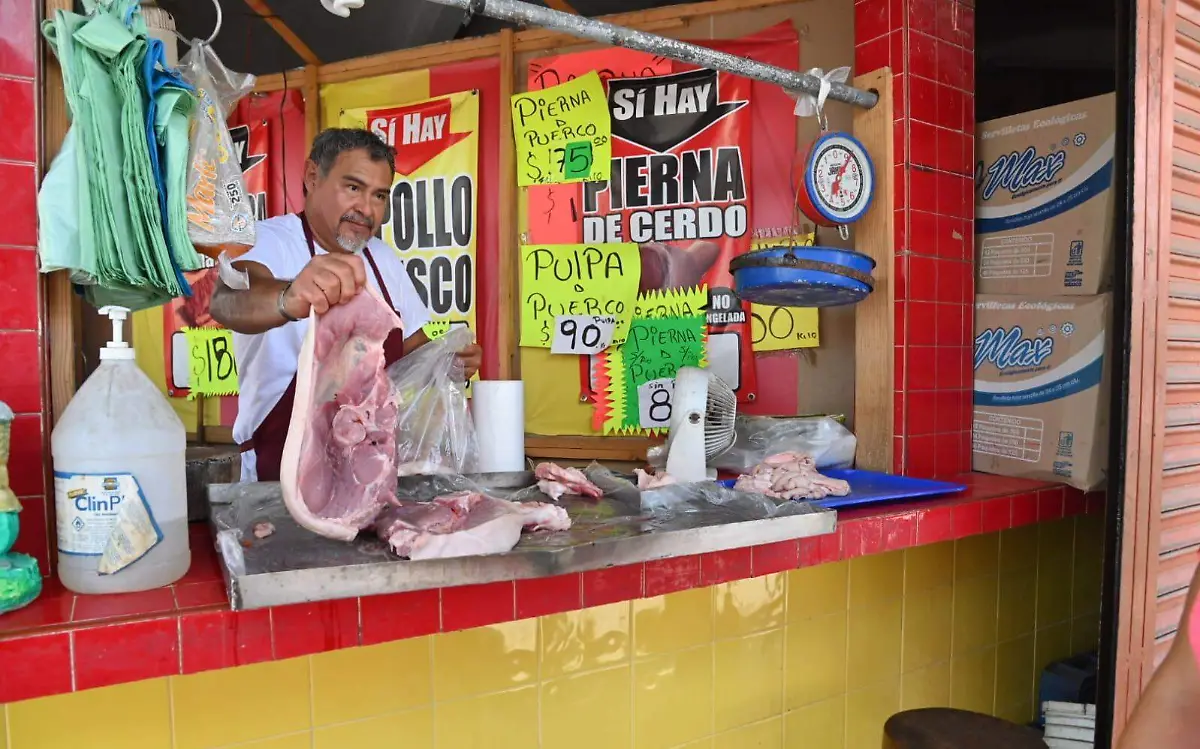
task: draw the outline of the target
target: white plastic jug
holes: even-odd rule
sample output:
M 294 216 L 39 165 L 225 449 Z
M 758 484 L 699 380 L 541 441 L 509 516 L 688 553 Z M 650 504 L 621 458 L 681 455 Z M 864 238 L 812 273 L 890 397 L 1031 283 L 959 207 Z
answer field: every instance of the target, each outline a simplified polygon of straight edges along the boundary
M 123 338 L 122 325 L 130 310 L 120 307 L 105 307 L 99 311 L 113 321 L 113 339 L 100 352 L 100 364 L 73 397 L 51 435 L 57 522 L 58 574 L 65 587 L 79 593 L 112 593 L 141 591 L 174 583 L 187 572 L 191 559 L 188 538 L 185 466 L 186 429 L 162 394 L 135 363 L 134 350 Z

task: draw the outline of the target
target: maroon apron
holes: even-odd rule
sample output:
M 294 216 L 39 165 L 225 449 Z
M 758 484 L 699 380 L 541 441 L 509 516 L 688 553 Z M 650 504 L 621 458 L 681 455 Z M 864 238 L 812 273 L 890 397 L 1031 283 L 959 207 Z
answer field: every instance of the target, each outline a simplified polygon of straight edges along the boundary
M 277 402 L 254 432 L 250 440 L 239 445 L 240 452 L 244 453 L 253 450 L 256 458 L 256 473 L 258 481 L 279 481 L 282 454 L 287 435 L 294 403 L 296 386 L 295 375 Z M 384 346 L 386 367 L 403 357 L 404 331 L 398 328 L 389 335 Z M 387 287 L 369 248 L 364 247 L 363 254 L 374 274 L 381 295 L 391 309 L 396 310 Z M 310 257 L 316 256 L 313 234 L 305 215 L 302 211 L 298 216 L 301 222 Z

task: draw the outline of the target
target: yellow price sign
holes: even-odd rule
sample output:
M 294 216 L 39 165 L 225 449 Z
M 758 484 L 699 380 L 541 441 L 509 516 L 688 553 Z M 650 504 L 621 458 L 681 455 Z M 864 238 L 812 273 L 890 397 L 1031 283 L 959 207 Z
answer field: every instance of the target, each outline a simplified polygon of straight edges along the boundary
M 770 352 L 819 347 L 818 312 L 816 308 L 793 308 L 751 304 L 751 338 L 753 350 L 757 352 Z
M 595 70 L 569 82 L 546 89 L 514 95 L 511 101 L 514 136 L 517 150 L 518 184 L 523 187 L 541 184 L 569 183 L 586 181 L 601 182 L 608 181 L 611 174 L 611 117 L 603 84 Z
M 575 316 L 601 316 L 616 319 L 611 342 L 614 347 L 625 342 L 637 299 L 641 270 L 639 245 L 628 243 L 615 244 L 527 245 L 521 247 L 521 346 L 552 349 L 557 318 Z
M 238 376 L 233 344 L 232 331 L 222 328 L 183 328 L 189 354 L 189 400 L 199 396 L 219 396 L 236 395 L 238 391 Z

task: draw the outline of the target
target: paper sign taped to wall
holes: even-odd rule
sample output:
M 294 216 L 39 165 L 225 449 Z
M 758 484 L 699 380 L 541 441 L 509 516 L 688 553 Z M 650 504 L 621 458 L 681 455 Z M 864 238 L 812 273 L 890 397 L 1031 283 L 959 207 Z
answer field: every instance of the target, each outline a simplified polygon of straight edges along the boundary
M 614 377 L 618 376 L 617 367 L 623 380 L 624 404 L 620 429 L 627 430 L 664 428 L 668 426 L 672 388 L 661 387 L 662 380 L 673 380 L 679 368 L 685 366 L 702 367 L 706 361 L 706 318 L 702 313 L 691 317 L 634 318 L 624 346 L 610 356 L 610 371 Z M 660 385 L 647 387 L 651 382 Z
M 593 429 L 610 433 L 616 431 L 636 431 L 638 424 L 625 424 L 626 396 L 634 400 L 633 408 L 639 408 L 639 391 L 626 393 L 625 363 L 620 349 L 611 349 L 590 357 L 590 379 L 597 393 L 592 421 Z M 707 285 L 698 287 L 648 291 L 639 295 L 634 308 L 633 320 L 669 318 L 691 320 L 703 319 L 709 296 Z M 645 426 L 646 419 L 642 419 L 642 428 L 658 428 L 658 425 Z M 661 414 L 664 409 L 656 408 L 654 413 Z M 707 332 L 701 325 L 701 333 Z M 703 355 L 707 360 L 707 349 Z M 656 391 L 662 388 L 649 388 Z M 661 399 L 661 394 L 654 397 Z
M 610 345 L 617 346 L 624 342 L 637 300 L 640 277 L 640 256 L 637 244 L 620 244 L 528 245 L 521 247 L 521 347 L 552 348 L 556 318 L 577 315 L 600 316 L 617 318 Z
M 226 396 L 238 394 L 238 376 L 231 331 L 223 328 L 204 327 L 200 328 L 184 328 L 189 356 L 190 377 L 188 399 L 194 399 L 197 395 L 210 396 Z
M 511 102 L 513 126 L 517 155 L 518 185 L 523 186 L 590 181 L 607 181 L 611 173 L 611 119 L 604 87 L 597 73 L 592 71 L 572 81 L 546 89 L 514 95 Z

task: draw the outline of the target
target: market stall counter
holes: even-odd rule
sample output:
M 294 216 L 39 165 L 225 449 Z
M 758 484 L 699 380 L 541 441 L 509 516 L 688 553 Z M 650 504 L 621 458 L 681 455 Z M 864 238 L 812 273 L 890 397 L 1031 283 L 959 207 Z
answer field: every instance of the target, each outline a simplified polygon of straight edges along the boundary
M 242 609 L 428 589 L 551 577 L 816 536 L 834 531 L 836 512 L 805 502 L 776 502 L 709 484 L 702 491 L 674 491 L 677 506 L 658 512 L 647 511 L 647 498 L 670 490 L 640 492 L 635 485 L 601 469 L 609 478 L 602 498 L 563 496 L 557 502 L 570 518 L 569 530 L 524 534 L 516 547 L 505 553 L 398 560 L 385 541 L 365 533 L 350 543 L 322 537 L 298 525 L 287 512 L 278 483 L 252 483 L 211 486 L 213 522 L 234 609 Z M 419 495 L 423 485 L 429 500 L 469 486 L 502 497 L 536 492 L 534 473 L 514 472 L 463 477 L 404 477 L 405 496 Z M 260 538 L 254 530 L 268 523 L 272 533 Z
M 762 527 L 752 533 L 688 530 L 675 542 L 603 560 L 598 554 L 604 542 L 589 544 L 592 554 L 577 554 L 572 562 L 543 566 L 489 558 L 446 569 L 475 569 L 480 578 L 414 575 L 406 583 L 395 577 L 372 596 L 360 585 L 350 597 L 234 611 L 209 525 L 192 525 L 193 562 L 187 575 L 174 585 L 142 593 L 99 596 L 75 595 L 49 580 L 46 592 L 31 606 L 0 617 L 0 704 L 172 675 L 189 674 L 473 628 L 701 588 L 808 567 L 1101 512 L 1104 498 L 1040 482 L 969 473 L 954 479 L 968 489 L 951 497 L 839 511 L 834 532 L 827 532 L 828 513 L 815 511 L 761 521 Z M 411 563 L 390 561 L 397 569 Z

